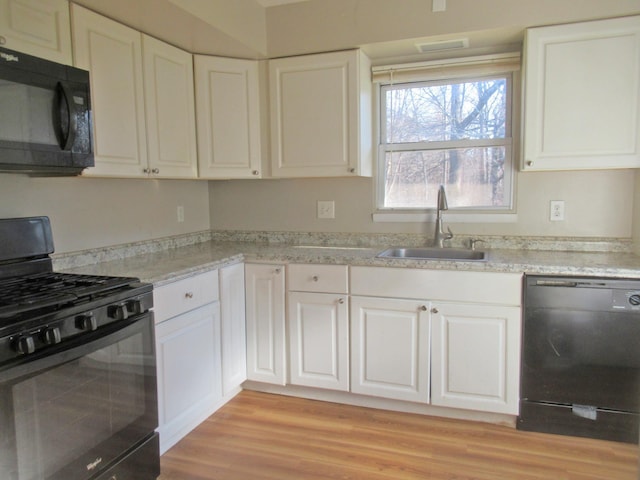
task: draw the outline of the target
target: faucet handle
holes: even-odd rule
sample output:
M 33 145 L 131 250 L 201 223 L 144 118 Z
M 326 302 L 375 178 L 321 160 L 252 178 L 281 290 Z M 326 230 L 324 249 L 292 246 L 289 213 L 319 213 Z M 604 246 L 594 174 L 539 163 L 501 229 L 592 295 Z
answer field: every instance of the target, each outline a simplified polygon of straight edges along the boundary
M 448 232 L 445 239 L 448 240 L 453 238 L 454 236 L 454 235 L 449 226 L 447 226 L 447 230 Z

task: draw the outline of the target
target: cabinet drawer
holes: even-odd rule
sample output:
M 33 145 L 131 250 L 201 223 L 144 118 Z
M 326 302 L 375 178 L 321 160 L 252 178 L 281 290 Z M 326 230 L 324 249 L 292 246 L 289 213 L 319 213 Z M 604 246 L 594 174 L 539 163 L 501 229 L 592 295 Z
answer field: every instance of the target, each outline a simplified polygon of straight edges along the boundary
M 218 275 L 218 270 L 214 270 L 162 286 L 154 289 L 154 308 L 155 322 L 159 323 L 167 319 L 209 303 L 219 300 Z
M 445 301 L 492 304 L 519 306 L 521 302 L 521 274 L 493 272 L 479 272 L 373 267 L 351 267 L 351 294 L 356 295 L 414 299 L 424 299 L 432 301 Z
M 325 265 L 303 264 L 292 264 L 288 266 L 288 289 L 292 291 L 337 293 L 348 294 L 348 267 L 345 265 Z

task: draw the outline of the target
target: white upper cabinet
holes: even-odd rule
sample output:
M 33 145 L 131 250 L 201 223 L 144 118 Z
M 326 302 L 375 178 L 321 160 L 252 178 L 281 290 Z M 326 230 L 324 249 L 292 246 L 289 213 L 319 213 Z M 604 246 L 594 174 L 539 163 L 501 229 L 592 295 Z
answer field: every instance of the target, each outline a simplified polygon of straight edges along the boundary
M 74 62 L 76 66 L 91 71 L 91 90 L 94 127 L 94 149 L 96 166 L 85 170 L 84 175 L 109 176 L 119 177 L 124 176 L 146 176 L 147 154 L 145 117 L 143 87 L 142 42 L 140 33 L 127 27 L 74 4 L 72 10 L 74 50 Z
M 269 62 L 270 78 L 272 177 L 284 177 L 371 176 L 372 133 L 370 61 L 362 52 L 355 50 L 340 52 L 276 59 Z
M 94 120 L 94 146 L 96 167 L 86 169 L 84 175 L 114 177 L 191 178 L 197 177 L 197 158 L 195 136 L 195 124 L 192 56 L 188 53 L 139 33 L 139 32 L 74 4 L 72 10 L 74 53 L 75 65 L 90 71 Z
M 143 34 L 143 57 L 148 156 L 148 168 L 154 177 L 193 178 L 197 177 L 197 162 L 193 72 L 193 56 L 189 53 Z
M 196 55 L 194 59 L 195 69 L 195 84 L 197 103 L 196 113 L 197 119 L 199 171 L 200 178 L 261 178 L 265 176 L 262 167 L 259 96 L 259 65 L 257 61 L 224 58 Z
M 640 167 L 640 149 L 638 143 L 640 108 L 640 15 L 615 19 L 529 29 L 526 33 L 525 48 L 524 137 L 523 170 L 541 170 L 623 168 Z
M 69 7 L 67 0 L 0 0 L 0 46 L 64 64 L 72 65 L 72 55 Z

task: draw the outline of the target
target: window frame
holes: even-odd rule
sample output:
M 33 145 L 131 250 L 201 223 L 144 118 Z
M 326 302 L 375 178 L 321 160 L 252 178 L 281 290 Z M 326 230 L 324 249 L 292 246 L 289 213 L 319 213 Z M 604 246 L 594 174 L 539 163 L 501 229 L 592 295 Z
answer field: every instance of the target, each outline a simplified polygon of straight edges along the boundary
M 410 64 L 411 72 L 406 79 L 400 73 L 398 81 L 394 81 L 394 69 L 403 67 L 403 65 L 374 67 L 375 97 L 375 110 L 376 114 L 375 131 L 377 140 L 374 196 L 375 208 L 372 220 L 389 222 L 406 221 L 428 221 L 435 217 L 435 208 L 415 207 L 384 207 L 385 190 L 386 152 L 393 152 L 491 146 L 505 146 L 504 176 L 506 205 L 493 207 L 451 207 L 447 212 L 447 221 L 452 222 L 502 223 L 516 221 L 516 158 L 519 147 L 516 134 L 519 130 L 518 116 L 519 112 L 517 100 L 520 94 L 519 55 L 509 54 L 510 58 L 516 57 L 518 61 L 517 68 L 512 64 L 502 67 L 491 67 L 487 72 L 486 59 L 501 58 L 501 56 L 483 56 L 479 62 L 479 66 L 475 66 L 473 58 L 449 60 L 444 67 L 441 62 L 427 62 L 420 64 Z M 386 117 L 385 92 L 395 85 L 439 85 L 496 78 L 505 78 L 507 83 L 506 102 L 505 138 L 493 139 L 418 142 L 393 144 L 386 144 Z M 390 73 L 387 77 L 376 81 L 376 70 Z

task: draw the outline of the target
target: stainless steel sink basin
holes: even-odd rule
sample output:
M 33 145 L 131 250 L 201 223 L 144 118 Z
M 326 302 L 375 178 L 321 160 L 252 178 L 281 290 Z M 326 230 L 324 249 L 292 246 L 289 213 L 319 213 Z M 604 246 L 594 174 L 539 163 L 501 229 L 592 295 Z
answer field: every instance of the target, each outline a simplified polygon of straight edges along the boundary
M 380 258 L 411 259 L 430 260 L 472 261 L 487 261 L 487 253 L 483 251 L 466 249 L 442 248 L 418 247 L 412 247 L 406 248 L 394 247 L 383 251 L 376 256 Z

